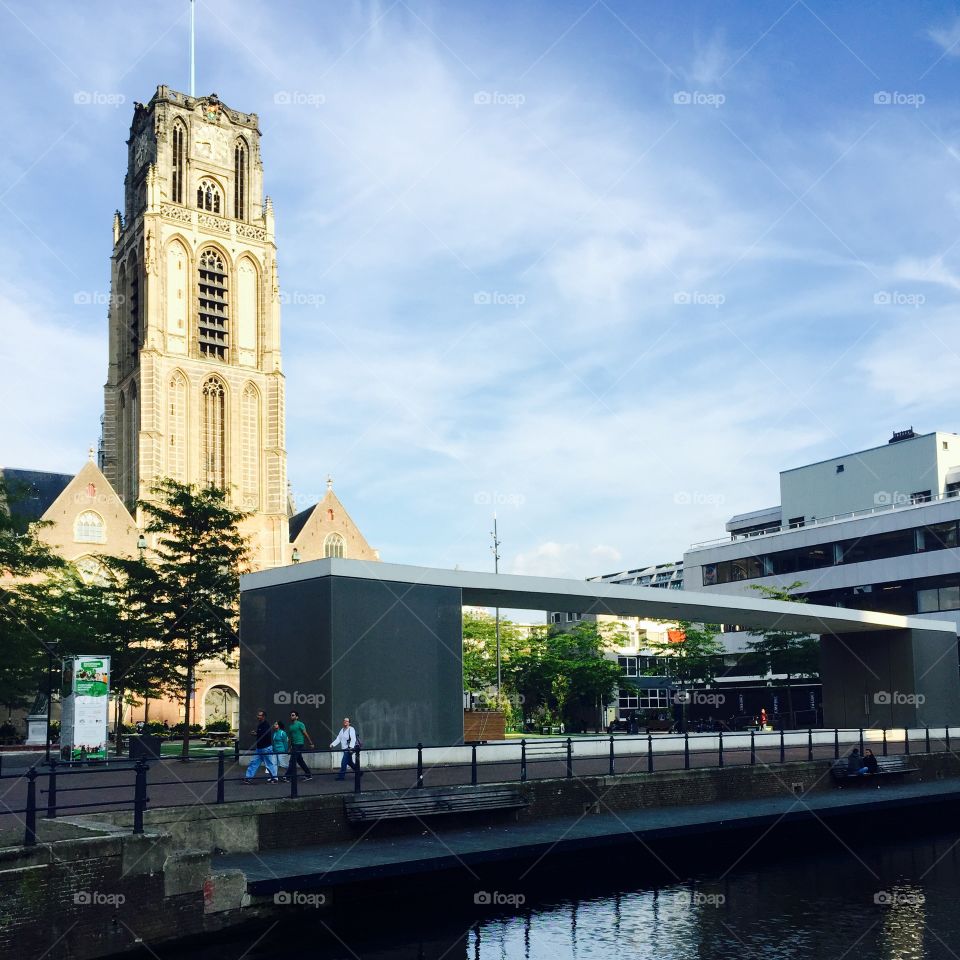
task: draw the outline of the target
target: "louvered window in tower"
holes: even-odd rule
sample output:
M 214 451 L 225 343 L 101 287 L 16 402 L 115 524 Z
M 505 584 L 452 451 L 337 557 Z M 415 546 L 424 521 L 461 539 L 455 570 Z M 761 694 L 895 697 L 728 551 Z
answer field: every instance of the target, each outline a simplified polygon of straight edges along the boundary
M 182 204 L 184 195 L 185 163 L 185 128 L 179 121 L 174 124 L 172 140 L 172 169 L 171 192 L 173 203 Z
M 207 249 L 200 256 L 198 268 L 198 335 L 200 355 L 207 358 L 223 360 L 227 359 L 228 341 L 228 288 L 226 271 L 223 260 L 219 252 L 213 249 Z
M 234 217 L 239 220 L 245 219 L 246 168 L 247 164 L 247 155 L 246 146 L 244 140 L 237 140 L 235 147 Z
M 211 377 L 205 382 L 202 393 L 203 413 L 202 421 L 203 437 L 202 453 L 203 457 L 203 479 L 207 485 L 222 489 L 226 488 L 226 436 L 225 413 L 225 389 L 223 383 L 215 377 Z

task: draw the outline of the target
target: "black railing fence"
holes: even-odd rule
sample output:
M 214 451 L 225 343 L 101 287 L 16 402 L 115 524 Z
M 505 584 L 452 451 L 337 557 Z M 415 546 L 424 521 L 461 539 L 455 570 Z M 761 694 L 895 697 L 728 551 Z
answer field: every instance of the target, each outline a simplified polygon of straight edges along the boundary
M 862 752 L 867 745 L 875 747 L 884 755 L 951 751 L 950 727 L 915 730 L 864 729 L 750 732 L 746 734 L 654 734 L 477 742 L 464 745 L 377 748 L 375 756 L 388 750 L 392 756 L 374 769 L 362 765 L 364 751 L 359 745 L 351 752 L 353 793 L 361 793 L 367 775 L 366 791 L 420 789 L 430 785 L 472 785 L 582 776 L 615 776 L 662 771 L 779 764 L 839 758 L 855 746 Z M 64 761 L 53 759 L 19 773 L 0 773 L 0 780 L 20 780 L 23 806 L 12 806 L 5 802 L 17 785 L 2 791 L 0 818 L 16 817 L 23 827 L 23 844 L 36 845 L 38 814 L 50 821 L 72 811 L 126 809 L 133 810 L 133 833 L 143 833 L 145 810 L 189 804 L 217 805 L 251 799 L 248 791 L 227 792 L 228 784 L 250 782 L 242 769 L 259 751 L 241 750 L 238 743 L 231 752 L 220 748 L 214 757 Z M 305 779 L 291 755 L 283 793 L 297 799 Z M 339 769 L 332 761 L 326 769 L 312 769 L 309 780 L 339 778 Z M 342 749 L 302 749 L 306 758 L 342 757 Z M 188 777 L 192 770 L 213 775 Z M 157 795 L 159 802 L 151 803 L 151 792 Z M 234 765 L 228 771 L 228 756 Z

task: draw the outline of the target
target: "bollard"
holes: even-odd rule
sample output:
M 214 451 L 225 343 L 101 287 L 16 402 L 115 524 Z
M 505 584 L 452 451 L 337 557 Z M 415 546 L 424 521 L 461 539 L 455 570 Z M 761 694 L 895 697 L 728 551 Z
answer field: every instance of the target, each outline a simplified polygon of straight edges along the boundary
M 146 777 L 148 766 L 141 757 L 137 762 L 135 768 L 134 818 L 133 829 L 133 834 L 143 834 L 143 819 L 144 811 L 147 801 L 147 782 Z
M 417 747 L 417 787 L 421 789 L 424 785 L 423 764 L 423 746 L 422 742 L 418 742 Z
M 471 749 L 471 785 L 477 786 L 478 781 L 477 758 L 477 747 L 474 742 Z
M 525 738 L 521 738 L 521 782 L 525 782 L 527 779 L 527 769 L 526 746 L 526 742 Z
M 752 729 L 750 732 L 750 765 L 756 765 L 755 734 L 755 733 Z
M 839 750 L 839 733 L 838 728 L 835 728 L 834 743 L 834 759 L 839 759 L 840 755 Z
M 718 767 L 724 767 L 723 742 L 723 733 L 721 729 L 718 736 Z
M 225 801 L 224 793 L 225 789 L 225 751 L 221 750 L 218 753 L 217 784 L 216 804 L 223 804 Z
M 235 763 L 239 764 L 240 760 L 240 747 L 239 738 L 234 739 L 234 759 Z
M 56 819 L 57 793 L 57 774 L 56 770 L 57 762 L 56 758 L 51 756 L 48 773 L 48 790 L 47 813 L 47 819 Z
M 291 751 L 289 765 L 287 770 L 287 774 L 290 784 L 290 798 L 294 799 L 298 797 L 298 771 L 296 762 L 295 754 Z
M 685 731 L 684 734 L 684 769 L 690 769 L 689 733 Z
M 566 743 L 566 777 L 570 779 L 573 775 L 572 768 L 572 739 L 568 736 Z
M 925 743 L 926 753 L 930 755 L 931 751 L 930 732 L 929 727 L 925 727 Z
M 904 749 L 905 755 L 910 755 L 909 729 L 905 727 L 904 730 Z
M 609 740 L 609 775 L 611 776 L 615 775 L 615 763 L 614 740 L 613 734 L 611 732 Z
M 361 749 L 359 741 L 358 741 L 355 752 L 354 787 L 354 793 L 357 794 L 361 793 L 361 780 L 362 776 L 361 763 Z
M 780 763 L 785 763 L 785 748 L 784 731 L 781 726 L 780 735 Z
M 882 733 L 883 738 L 882 741 L 882 755 L 887 757 L 888 753 L 887 732 L 886 728 L 883 728 Z
M 812 761 L 814 758 L 813 752 L 813 748 L 812 729 L 808 727 L 808 761 Z
M 27 775 L 28 783 L 26 812 L 25 835 L 24 842 L 25 846 L 33 846 L 37 844 L 36 829 L 36 780 L 37 774 L 35 769 L 31 768 Z
M 653 772 L 654 768 L 654 763 L 652 745 L 652 736 L 649 732 L 647 736 L 648 744 L 648 758 L 647 768 L 648 772 Z
M 950 735 L 949 726 L 945 726 L 945 748 L 946 752 L 950 752 L 951 749 L 950 744 Z
M 864 732 L 862 726 L 859 730 L 859 751 L 862 757 L 864 751 Z

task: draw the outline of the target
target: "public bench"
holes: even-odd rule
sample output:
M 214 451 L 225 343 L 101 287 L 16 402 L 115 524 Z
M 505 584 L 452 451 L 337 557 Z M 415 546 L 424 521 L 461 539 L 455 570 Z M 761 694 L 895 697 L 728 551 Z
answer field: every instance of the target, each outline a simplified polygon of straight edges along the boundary
M 876 756 L 878 771 L 874 774 L 859 774 L 849 772 L 847 758 L 835 760 L 831 763 L 831 777 L 839 783 L 869 781 L 874 782 L 881 778 L 888 777 L 897 777 L 916 772 L 918 768 L 910 766 L 910 758 L 906 756 Z
M 442 814 L 468 813 L 515 809 L 526 806 L 527 802 L 518 790 L 507 788 L 467 790 L 461 788 L 456 790 L 425 791 L 421 790 L 401 795 L 365 795 L 344 798 L 344 807 L 347 819 L 351 823 L 370 822 L 380 820 L 430 816 Z

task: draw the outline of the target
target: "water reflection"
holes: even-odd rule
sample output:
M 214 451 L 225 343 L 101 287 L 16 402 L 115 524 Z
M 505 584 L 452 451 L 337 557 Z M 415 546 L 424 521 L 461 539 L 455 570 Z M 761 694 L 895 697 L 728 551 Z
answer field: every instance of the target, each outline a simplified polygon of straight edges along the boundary
M 379 896 L 364 902 L 365 922 L 335 927 L 330 919 L 296 918 L 297 943 L 287 941 L 291 927 L 286 924 L 283 938 L 268 935 L 251 950 L 255 935 L 240 945 L 223 945 L 198 952 L 175 951 L 176 960 L 238 960 L 279 960 L 293 955 L 319 960 L 609 960 L 691 960 L 808 960 L 958 960 L 960 939 L 960 866 L 955 833 L 883 847 L 838 845 L 834 854 L 779 856 L 767 848 L 762 862 L 723 876 L 704 875 L 690 881 L 654 887 L 624 881 L 600 859 L 554 865 L 522 905 L 503 907 L 473 902 L 475 894 L 450 887 L 427 892 L 411 882 L 415 902 L 389 919 L 382 914 Z M 519 888 L 519 878 L 499 874 L 500 891 Z M 564 899 L 549 889 L 574 892 Z

